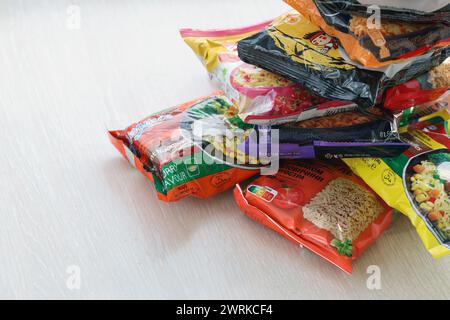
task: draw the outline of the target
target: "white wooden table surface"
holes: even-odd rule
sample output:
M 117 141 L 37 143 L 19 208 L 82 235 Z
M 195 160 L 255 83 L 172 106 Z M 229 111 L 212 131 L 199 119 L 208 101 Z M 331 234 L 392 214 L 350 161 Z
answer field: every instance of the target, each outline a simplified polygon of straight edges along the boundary
M 307 250 L 303 250 L 244 216 L 236 207 L 230 191 L 208 200 L 187 199 L 169 205 L 156 200 L 154 190 L 142 176 L 123 160 L 109 142 L 105 134 L 106 128 L 119 129 L 153 112 L 208 93 L 213 90 L 201 65 L 178 35 L 178 27 L 212 28 L 240 26 L 259 22 L 284 12 L 289 8 L 277 0 L 241 0 L 237 1 L 189 0 L 108 0 L 0 0 L 0 146 L 0 298 L 223 298 L 227 299 L 338 298 L 450 298 L 450 257 L 434 261 L 427 253 L 414 229 L 404 216 L 397 216 L 391 229 L 355 263 L 354 274 L 350 277 Z M 370 290 L 366 284 L 369 265 L 378 265 L 381 271 L 381 290 Z

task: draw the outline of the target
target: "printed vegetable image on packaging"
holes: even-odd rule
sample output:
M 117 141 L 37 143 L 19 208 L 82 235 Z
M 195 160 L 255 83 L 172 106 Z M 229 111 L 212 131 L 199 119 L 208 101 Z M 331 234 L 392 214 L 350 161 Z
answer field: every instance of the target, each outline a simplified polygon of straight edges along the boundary
M 402 134 L 402 138 L 411 144 L 411 147 L 398 157 L 388 158 L 343 159 L 345 163 L 359 176 L 391 207 L 406 215 L 418 232 L 425 246 L 432 256 L 436 258 L 449 254 L 448 235 L 450 216 L 448 192 L 449 172 L 448 152 L 447 150 L 450 145 L 450 137 L 445 134 L 423 131 L 412 128 L 406 132 Z

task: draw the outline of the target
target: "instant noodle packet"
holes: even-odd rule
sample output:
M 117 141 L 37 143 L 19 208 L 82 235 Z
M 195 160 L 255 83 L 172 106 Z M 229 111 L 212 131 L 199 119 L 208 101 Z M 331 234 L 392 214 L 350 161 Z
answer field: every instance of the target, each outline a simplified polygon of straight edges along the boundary
M 112 143 L 125 158 L 148 179 L 154 183 L 159 199 L 167 202 L 176 201 L 188 196 L 193 196 L 199 198 L 207 198 L 215 195 L 232 187 L 237 183 L 259 173 L 255 170 L 248 170 L 231 167 L 223 163 L 215 162 L 196 145 L 193 139 L 181 129 L 181 123 L 186 113 L 192 108 L 199 104 L 205 105 L 212 109 L 216 108 L 233 109 L 232 104 L 226 101 L 222 91 L 217 91 L 208 96 L 203 97 L 154 114 L 122 130 L 109 131 L 109 137 Z
M 450 4 L 445 0 L 426 0 L 428 1 L 395 0 L 314 0 L 318 7 L 327 6 L 330 10 L 343 12 L 361 16 L 368 18 L 374 14 L 374 12 L 379 12 L 381 20 L 393 20 L 409 22 L 419 22 L 423 23 L 442 22 L 450 22 Z
M 249 167 L 258 167 L 269 165 L 273 160 L 284 159 L 290 159 L 360 157 L 369 157 L 396 156 L 408 148 L 409 144 L 402 142 L 399 138 L 393 117 L 383 113 L 379 109 L 342 112 L 332 115 L 274 126 L 263 126 L 244 123 L 237 115 L 235 109 L 220 107 L 211 108 L 211 104 L 197 104 L 185 112 L 180 125 L 183 130 L 193 136 L 199 147 L 214 159 L 234 166 Z M 223 99 L 222 104 L 227 102 Z
M 342 162 L 300 161 L 290 160 L 282 163 L 278 172 L 272 176 L 262 176 L 252 181 L 244 189 L 238 184 L 234 190 L 234 197 L 239 208 L 251 218 L 275 231 L 295 243 L 305 247 L 341 269 L 348 273 L 352 273 L 352 264 L 390 225 L 392 217 L 392 210 L 359 178 L 353 174 Z
M 352 101 L 364 108 L 375 105 L 385 88 L 405 82 L 418 75 L 428 71 L 442 61 L 442 51 L 430 52 L 418 63 L 409 62 L 403 66 L 399 65 L 395 73 L 388 76 L 384 71 L 361 69 L 345 60 L 342 55 L 337 40 L 324 33 L 320 28 L 297 12 L 293 11 L 279 17 L 262 31 L 242 40 L 238 44 L 239 57 L 245 62 L 256 65 L 264 69 L 281 75 L 323 97 L 341 100 Z
M 423 131 L 437 133 L 447 135 L 450 133 L 449 129 L 450 111 L 446 108 L 438 111 L 434 113 L 421 117 L 414 121 L 399 129 L 400 132 L 407 132 L 410 128 L 419 129 Z
M 430 117 L 434 118 L 435 114 L 439 114 L 439 111 L 444 110 L 450 111 L 450 91 L 446 91 L 446 93 L 434 101 L 404 110 L 399 114 L 395 115 L 396 119 L 397 127 L 404 127 L 418 122 L 422 122 L 426 121 Z
M 402 138 L 410 143 L 411 147 L 398 157 L 392 158 L 386 158 L 344 159 L 343 161 L 375 191 L 389 206 L 402 213 L 408 217 L 420 236 L 426 248 L 435 259 L 450 254 L 450 153 L 449 149 L 450 143 L 450 135 L 435 132 L 433 126 L 428 125 L 419 130 L 413 126 L 402 134 Z M 448 121 L 440 119 L 441 123 Z
M 238 108 L 238 115 L 245 123 L 260 124 L 278 124 L 293 121 L 298 121 L 341 111 L 353 110 L 357 107 L 354 103 L 342 101 L 332 101 L 313 94 L 299 85 L 273 73 L 241 61 L 237 53 L 237 42 L 251 35 L 264 29 L 271 21 L 247 27 L 234 29 L 208 30 L 180 29 L 180 34 L 184 40 L 199 58 L 207 70 L 209 76 L 225 93 Z
M 257 154 L 264 160 L 266 153 L 271 157 L 278 155 L 280 159 L 306 159 L 311 158 L 328 159 L 358 157 L 391 157 L 396 156 L 408 148 L 410 145 L 400 140 L 395 123 L 392 118 L 374 108 L 371 112 L 362 110 L 345 112 L 277 126 L 255 126 L 256 135 L 250 135 L 238 148 L 241 152 L 246 153 L 250 150 L 257 150 L 266 136 L 268 147 Z M 276 139 L 273 138 L 276 133 Z M 277 144 L 276 148 L 272 147 Z
M 427 103 L 428 102 L 436 100 L 446 93 L 450 88 L 450 62 L 446 62 L 432 69 L 427 73 L 419 76 L 402 84 L 389 89 L 386 92 L 383 107 L 394 111 L 398 111 Z
M 333 1 L 321 2 L 310 0 L 285 0 L 285 2 L 301 13 L 322 29 L 326 34 L 337 38 L 350 58 L 359 62 L 363 65 L 369 67 L 380 67 L 398 60 L 420 55 L 432 50 L 440 50 L 450 44 L 450 28 L 444 23 L 425 24 L 390 20 L 382 20 L 379 25 L 373 23 L 374 19 L 346 13 L 333 5 Z M 323 40 L 317 37 L 313 40 L 322 45 Z

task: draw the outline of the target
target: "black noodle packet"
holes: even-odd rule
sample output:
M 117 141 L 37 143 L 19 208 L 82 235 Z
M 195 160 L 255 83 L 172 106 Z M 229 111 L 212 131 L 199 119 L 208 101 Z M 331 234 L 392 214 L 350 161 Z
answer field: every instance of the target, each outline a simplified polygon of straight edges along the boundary
M 291 12 L 278 18 L 263 31 L 240 41 L 238 45 L 239 57 L 244 61 L 285 77 L 294 82 L 298 83 L 315 93 L 325 98 L 352 101 L 365 108 L 375 105 L 385 88 L 403 83 L 416 76 L 426 72 L 441 61 L 441 51 L 437 51 L 423 59 L 418 63 L 411 64 L 400 70 L 390 78 L 380 71 L 359 68 L 346 62 L 341 54 L 337 40 L 329 36 L 314 24 L 296 12 Z

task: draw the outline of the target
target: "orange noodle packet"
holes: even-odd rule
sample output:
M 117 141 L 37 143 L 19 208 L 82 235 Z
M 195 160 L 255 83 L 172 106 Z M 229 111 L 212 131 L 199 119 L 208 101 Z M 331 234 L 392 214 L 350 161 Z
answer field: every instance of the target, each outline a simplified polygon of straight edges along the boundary
M 234 191 L 234 197 L 240 209 L 251 218 L 275 231 L 295 243 L 307 248 L 346 272 L 351 274 L 353 261 L 357 259 L 390 225 L 392 217 L 392 210 L 359 178 L 353 174 L 342 162 L 300 161 L 289 160 L 281 163 L 279 170 L 275 175 L 258 177 L 243 188 L 238 184 Z
M 352 14 L 368 18 L 374 13 L 374 10 L 379 10 L 381 19 L 393 20 L 409 22 L 431 23 L 436 22 L 450 22 L 450 5 L 448 1 L 436 0 L 419 1 L 403 0 L 318 0 L 314 0 L 318 7 L 325 6 L 334 11 L 340 11 L 345 13 Z
M 232 109 L 233 105 L 224 97 L 222 91 L 217 91 L 209 95 L 151 115 L 123 130 L 109 131 L 108 135 L 112 143 L 127 160 L 147 178 L 154 183 L 158 199 L 168 202 L 176 201 L 188 196 L 193 196 L 199 198 L 207 198 L 215 195 L 232 187 L 237 183 L 246 179 L 258 173 L 258 171 L 237 168 L 215 161 L 202 151 L 194 142 L 192 138 L 185 134 L 180 126 L 186 112 L 197 105 L 203 104 L 210 108 Z
M 294 121 L 299 121 L 343 111 L 355 110 L 357 106 L 353 102 L 330 100 L 321 97 L 283 77 L 242 61 L 237 55 L 237 42 L 262 30 L 272 22 L 268 21 L 256 25 L 233 29 L 211 30 L 181 29 L 180 33 L 183 39 L 199 58 L 206 69 L 211 80 L 218 85 L 238 108 L 238 115 L 244 122 L 254 124 L 279 124 Z
M 329 2 L 310 0 L 283 0 L 288 4 L 301 13 L 329 35 L 337 38 L 350 58 L 359 62 L 366 67 L 380 67 L 398 60 L 420 55 L 432 50 L 440 50 L 450 44 L 450 28 L 444 23 L 425 24 L 401 21 L 381 20 L 379 24 L 370 17 L 368 18 L 362 16 L 349 14 L 337 8 L 333 1 Z

